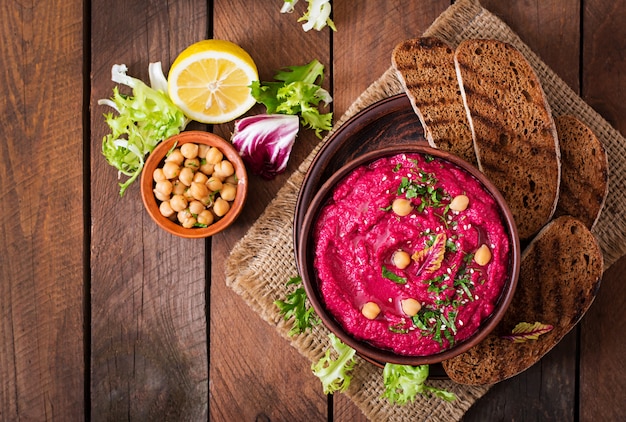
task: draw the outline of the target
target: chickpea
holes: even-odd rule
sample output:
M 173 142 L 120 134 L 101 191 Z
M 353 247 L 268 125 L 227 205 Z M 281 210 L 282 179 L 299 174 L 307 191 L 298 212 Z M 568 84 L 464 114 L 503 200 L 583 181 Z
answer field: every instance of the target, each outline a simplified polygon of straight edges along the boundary
M 202 159 L 206 158 L 207 153 L 210 148 L 210 146 L 205 144 L 199 144 L 198 147 L 198 154 L 197 154 L 200 159 Z
M 158 192 L 164 196 L 167 197 L 172 193 L 173 185 L 171 181 L 166 179 L 167 180 L 158 181 L 155 185 L 155 189 L 154 187 L 155 194 Z
M 160 204 L 159 209 L 160 212 L 163 216 L 168 218 L 172 216 L 175 212 L 172 208 L 169 201 L 165 201 Z
M 193 217 L 189 210 L 186 207 L 185 209 L 178 211 L 177 216 L 178 221 L 182 224 L 185 221 Z
M 392 261 L 395 266 L 400 269 L 405 269 L 411 262 L 411 258 L 410 254 L 405 251 L 401 250 L 399 250 L 394 253 L 392 257 Z
M 190 159 L 196 158 L 198 155 L 199 148 L 197 144 L 193 143 L 186 143 L 182 145 L 181 144 L 180 151 L 181 153 L 185 158 Z
M 229 202 L 228 202 L 221 198 L 217 198 L 214 203 L 213 206 L 213 210 L 216 216 L 221 217 L 225 215 L 229 210 L 230 206 Z
M 184 165 L 185 168 L 191 168 L 195 173 L 200 167 L 200 160 L 197 158 L 189 158 L 185 160 Z
M 175 148 L 166 158 L 165 161 L 177 164 L 179 166 L 182 164 L 185 158 L 182 154 L 179 148 Z
M 205 156 L 207 163 L 213 164 L 216 164 L 222 161 L 223 157 L 223 153 L 216 147 L 212 147 L 207 151 L 206 158 Z
M 208 176 L 212 175 L 212 174 L 214 170 L 214 164 L 210 163 L 207 162 L 206 159 L 202 159 L 201 162 L 200 166 L 199 171 Z
M 469 198 L 465 195 L 458 195 L 454 197 L 449 205 L 450 209 L 454 211 L 464 211 L 468 206 L 469 202 Z
M 367 318 L 371 320 L 375 319 L 380 313 L 380 308 L 376 303 L 372 302 L 368 302 L 366 303 L 365 303 L 361 310 L 361 313 Z
M 215 164 L 214 169 L 213 175 L 222 179 L 223 180 L 234 174 L 234 168 L 232 164 L 229 160 L 224 160 L 219 163 Z
M 179 195 L 185 194 L 184 193 L 187 188 L 180 180 L 174 180 L 172 183 L 173 188 L 172 189 L 172 194 Z
M 237 189 L 235 185 L 228 183 L 224 183 L 221 190 L 220 191 L 220 197 L 227 201 L 234 201 L 236 194 Z
M 476 251 L 474 255 L 474 260 L 478 265 L 483 266 L 487 265 L 490 261 L 492 256 L 491 252 L 488 246 L 484 244 L 483 243 Z
M 411 201 L 407 199 L 401 198 L 396 198 L 392 204 L 392 208 L 393 212 L 399 216 L 405 216 L 409 214 L 413 209 Z
M 192 216 L 184 220 L 181 224 L 183 227 L 187 228 L 191 228 L 195 226 L 197 222 L 197 220 L 196 218 Z
M 215 191 L 219 191 L 222 189 L 223 185 L 222 181 L 216 177 L 212 176 L 207 180 L 206 185 L 209 190 L 215 192 Z
M 185 168 L 182 168 L 178 177 L 179 181 L 183 183 L 186 186 L 190 186 L 193 180 L 194 174 L 193 170 L 192 169 L 188 167 L 183 167 Z
M 202 204 L 203 203 L 206 208 L 208 208 L 212 207 L 214 202 L 212 193 L 210 194 L 205 197 L 199 200 Z
M 189 191 L 191 197 L 197 200 L 202 200 L 207 197 L 210 193 L 209 190 L 205 184 L 196 182 L 192 182 Z
M 212 224 L 215 218 L 212 212 L 208 210 L 204 209 L 201 213 L 198 214 L 197 221 L 200 224 L 208 226 Z
M 177 212 L 179 212 L 187 208 L 188 201 L 187 200 L 183 195 L 178 194 L 171 197 L 170 201 L 170 205 L 173 210 Z
M 420 302 L 413 298 L 406 298 L 408 299 L 403 299 L 401 302 L 401 306 L 403 311 L 406 315 L 411 317 L 416 315 L 419 311 L 421 309 L 421 305 Z
M 205 207 L 203 203 L 197 200 L 192 201 L 188 203 L 188 208 L 191 214 L 194 215 L 198 215 L 203 211 L 205 210 Z
M 195 199 L 191 193 L 190 187 L 186 187 L 185 191 L 183 193 L 183 197 L 189 202 Z
M 238 181 L 236 174 L 233 174 L 224 180 L 224 183 L 229 183 L 235 185 L 237 185 Z
M 153 175 L 153 181 L 156 182 L 162 181 L 167 179 L 162 168 L 158 168 L 154 170 Z
M 171 180 L 179 176 L 180 172 L 180 165 L 174 162 L 166 162 L 163 167 L 163 172 L 166 178 Z
M 170 199 L 170 196 L 166 194 L 164 194 L 156 190 L 153 190 L 153 192 L 155 196 L 156 199 L 160 201 L 166 201 Z
M 208 176 L 200 171 L 195 173 L 193 178 L 193 182 L 203 183 L 203 184 L 207 182 L 208 178 Z

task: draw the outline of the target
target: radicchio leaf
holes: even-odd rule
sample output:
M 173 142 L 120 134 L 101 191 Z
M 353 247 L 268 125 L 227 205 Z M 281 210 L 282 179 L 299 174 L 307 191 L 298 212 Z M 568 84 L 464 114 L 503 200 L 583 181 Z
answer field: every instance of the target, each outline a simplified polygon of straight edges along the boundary
M 510 340 L 516 343 L 520 343 L 525 342 L 529 340 L 537 340 L 540 335 L 545 334 L 549 332 L 553 329 L 552 325 L 545 324 L 538 322 L 536 322 L 533 324 L 525 322 L 520 322 L 514 327 L 512 331 L 512 335 L 503 336 L 503 338 Z
M 446 241 L 446 236 L 443 232 L 435 236 L 432 245 L 428 246 L 421 250 L 415 252 L 411 257 L 418 267 L 418 274 L 424 271 L 431 273 L 439 269 L 440 268 L 444 258 Z
M 252 173 L 259 175 L 266 179 L 271 179 L 285 171 L 289 157 L 299 129 L 299 119 L 296 115 L 273 114 L 265 114 L 246 117 L 235 122 L 235 126 L 231 141 Z

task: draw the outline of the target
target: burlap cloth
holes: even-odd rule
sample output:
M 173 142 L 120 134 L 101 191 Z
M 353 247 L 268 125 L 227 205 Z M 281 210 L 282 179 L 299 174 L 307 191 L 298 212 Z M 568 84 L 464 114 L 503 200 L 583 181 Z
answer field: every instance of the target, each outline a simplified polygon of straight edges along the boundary
M 316 153 L 326 140 L 327 136 L 293 174 L 248 233 L 235 245 L 227 262 L 227 284 L 247 302 L 265 321 L 274 326 L 285 339 L 303 355 L 313 362 L 318 360 L 329 346 L 325 327 L 319 325 L 311 332 L 292 337 L 288 335 L 292 323 L 283 320 L 273 302 L 277 299 L 284 299 L 289 291 L 285 286 L 290 277 L 297 275 L 293 246 L 292 227 L 297 196 L 305 174 Z M 573 113 L 589 125 L 603 143 L 609 158 L 609 192 L 605 208 L 593 231 L 602 247 L 606 269 L 626 253 L 626 237 L 620 211 L 626 209 L 625 165 L 626 143 L 623 137 L 590 107 L 532 52 L 506 24 L 481 6 L 477 0 L 460 0 L 443 13 L 424 34 L 438 37 L 455 46 L 465 39 L 476 38 L 492 38 L 512 43 L 525 55 L 541 79 L 554 116 Z M 397 421 L 404 420 L 459 420 L 475 401 L 488 392 L 489 386 L 463 386 L 447 380 L 430 380 L 430 384 L 454 392 L 459 399 L 450 403 L 434 398 L 420 397 L 405 406 L 391 405 L 381 397 L 384 391 L 381 369 L 359 358 L 350 387 L 345 393 L 371 420 Z M 402 92 L 402 87 L 391 67 L 365 91 L 335 124 L 334 131 L 360 110 L 380 100 Z

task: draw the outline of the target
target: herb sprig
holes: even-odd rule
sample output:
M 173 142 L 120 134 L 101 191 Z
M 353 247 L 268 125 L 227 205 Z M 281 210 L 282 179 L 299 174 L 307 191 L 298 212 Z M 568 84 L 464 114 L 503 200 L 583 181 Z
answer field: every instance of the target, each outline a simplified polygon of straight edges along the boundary
M 301 285 L 292 292 L 287 295 L 286 300 L 277 300 L 273 302 L 279 309 L 285 320 L 294 319 L 294 324 L 289 333 L 290 336 L 304 332 L 320 322 L 312 307 L 307 307 L 307 298 L 305 290 L 302 286 L 302 278 L 298 276 L 289 279 L 285 286 L 296 285 Z

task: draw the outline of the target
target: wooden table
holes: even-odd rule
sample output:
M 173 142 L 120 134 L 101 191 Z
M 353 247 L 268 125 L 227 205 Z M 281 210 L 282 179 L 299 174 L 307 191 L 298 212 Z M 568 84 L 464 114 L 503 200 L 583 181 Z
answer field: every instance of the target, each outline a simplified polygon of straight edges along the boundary
M 106 164 L 100 152 L 102 137 L 107 131 L 97 99 L 111 96 L 110 69 L 115 62 L 128 64 L 130 74 L 147 80 L 148 62 L 163 61 L 165 71 L 184 46 L 209 37 L 233 40 L 253 55 L 263 80 L 269 80 L 277 69 L 318 59 L 327 66 L 325 85 L 334 97 L 333 111 L 338 118 L 364 89 L 389 67 L 391 50 L 398 41 L 421 34 L 450 4 L 449 0 L 399 1 L 333 1 L 333 12 L 338 31 L 304 32 L 296 21 L 306 6 L 301 1 L 292 15 L 279 15 L 281 1 L 226 0 L 204 1 L 55 0 L 34 2 L 5 1 L 0 8 L 1 35 L 0 57 L 3 93 L 0 102 L 0 176 L 2 229 L 0 259 L 0 420 L 196 420 L 235 421 L 363 420 L 362 414 L 345 396 L 325 397 L 307 362 L 225 285 L 224 268 L 229 251 L 251 226 L 287 178 L 318 141 L 310 130 L 299 135 L 287 172 L 271 182 L 252 177 L 249 200 L 235 227 L 209 240 L 181 240 L 157 229 L 142 207 L 137 183 L 120 199 L 115 170 Z M 493 388 L 470 409 L 466 420 L 623 420 L 626 416 L 625 259 L 607 271 L 597 300 L 577 328 L 532 369 Z M 483 5 L 506 21 L 551 68 L 622 133 L 626 133 L 626 0 L 518 0 L 510 1 L 484 0 Z M 229 137 L 232 125 L 209 127 L 193 125 Z

